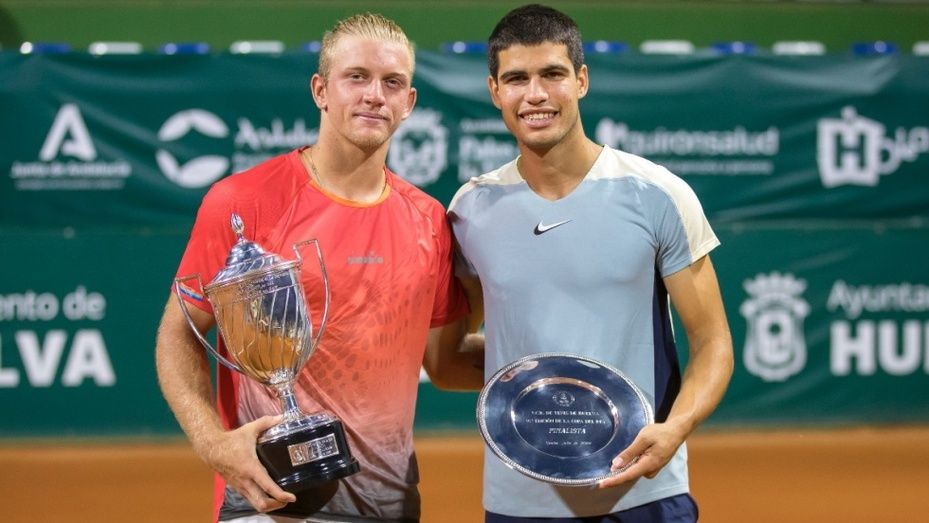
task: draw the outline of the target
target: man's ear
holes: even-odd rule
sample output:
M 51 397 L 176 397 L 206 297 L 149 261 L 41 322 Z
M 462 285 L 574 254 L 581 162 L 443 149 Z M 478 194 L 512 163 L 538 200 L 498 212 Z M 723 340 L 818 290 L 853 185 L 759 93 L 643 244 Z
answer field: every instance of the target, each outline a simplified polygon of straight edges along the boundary
M 577 76 L 578 80 L 579 94 L 579 98 L 585 97 L 588 92 L 589 88 L 589 72 L 586 63 L 580 67 Z
M 412 113 L 416 103 L 417 99 L 417 92 L 415 88 L 410 88 L 410 92 L 408 96 L 408 104 L 407 109 L 402 116 L 402 120 L 405 120 Z
M 313 98 L 316 105 L 320 111 L 326 111 L 327 107 L 326 98 L 326 82 L 324 78 L 317 73 L 311 78 L 309 87 Z
M 490 93 L 491 98 L 494 105 L 497 109 L 501 109 L 501 106 L 497 92 L 498 85 L 496 81 L 493 76 L 488 76 L 487 79 L 488 89 Z

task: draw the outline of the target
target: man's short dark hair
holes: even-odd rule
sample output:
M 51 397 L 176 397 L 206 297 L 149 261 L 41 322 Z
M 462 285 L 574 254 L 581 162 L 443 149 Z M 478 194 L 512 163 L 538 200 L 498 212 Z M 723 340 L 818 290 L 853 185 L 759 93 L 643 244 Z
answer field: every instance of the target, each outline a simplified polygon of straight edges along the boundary
M 496 78 L 499 66 L 499 53 L 514 45 L 532 46 L 548 42 L 565 45 L 575 71 L 579 71 L 584 62 L 582 39 L 575 21 L 567 15 L 553 8 L 537 4 L 530 4 L 515 9 L 506 14 L 498 23 L 491 34 L 488 44 L 488 66 L 492 77 Z

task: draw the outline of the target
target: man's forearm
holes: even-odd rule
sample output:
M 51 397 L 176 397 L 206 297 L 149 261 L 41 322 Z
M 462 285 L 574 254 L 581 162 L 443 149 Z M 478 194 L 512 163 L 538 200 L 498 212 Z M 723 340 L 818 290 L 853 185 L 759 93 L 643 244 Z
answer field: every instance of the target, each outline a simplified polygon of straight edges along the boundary
M 682 440 L 710 415 L 720 402 L 727 387 L 733 371 L 733 354 L 731 336 L 716 276 L 708 254 L 686 268 L 666 278 L 665 283 L 672 301 L 685 329 L 690 350 L 690 359 L 684 374 L 679 392 L 666 421 L 667 426 L 675 428 Z
M 484 385 L 484 339 L 482 335 L 474 334 L 467 334 L 467 324 L 463 320 L 451 325 L 435 328 L 431 330 L 424 360 L 424 367 L 433 384 L 440 389 L 461 391 L 478 390 Z
M 170 306 L 159 330 L 156 348 L 156 365 L 159 383 L 164 396 L 182 429 L 187 435 L 199 455 L 207 448 L 212 435 L 222 432 L 224 428 L 215 407 L 209 362 L 204 351 L 186 324 L 179 324 L 178 318 L 174 315 L 175 307 Z
M 163 395 L 181 427 L 199 453 L 199 448 L 206 444 L 205 440 L 209 434 L 223 429 L 221 422 L 213 402 L 212 386 L 207 372 L 205 381 L 199 366 L 205 364 L 205 357 L 198 361 L 192 358 L 184 361 L 179 358 L 165 355 L 165 351 L 159 350 L 158 363 L 158 371 L 159 381 Z M 180 352 L 176 347 L 166 352 Z M 166 358 L 174 358 L 166 363 Z
M 442 388 L 446 390 L 471 391 L 480 390 L 484 383 L 484 336 L 477 334 L 469 334 L 464 337 L 457 351 L 453 354 L 454 360 L 446 365 L 446 377 Z
M 727 336 L 720 335 L 712 340 L 706 342 L 691 353 L 691 358 L 684 373 L 680 390 L 667 419 L 667 423 L 677 425 L 684 439 L 697 428 L 716 408 L 722 399 L 731 378 L 733 367 L 731 342 Z

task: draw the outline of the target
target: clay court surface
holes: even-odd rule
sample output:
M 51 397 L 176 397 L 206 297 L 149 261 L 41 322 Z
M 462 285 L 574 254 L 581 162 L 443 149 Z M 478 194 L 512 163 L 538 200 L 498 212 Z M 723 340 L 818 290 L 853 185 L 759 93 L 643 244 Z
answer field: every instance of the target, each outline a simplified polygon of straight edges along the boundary
M 690 440 L 691 480 L 693 493 L 701 507 L 701 522 L 929 522 L 929 427 L 783 431 L 703 431 Z M 48 443 L 0 442 L 0 499 L 4 500 L 0 522 L 86 521 L 91 522 L 206 522 L 210 520 L 211 474 L 182 440 L 158 443 L 118 442 L 81 442 L 63 446 Z M 423 523 L 468 523 L 481 521 L 480 482 L 482 445 L 479 439 L 467 436 L 417 438 L 422 480 Z

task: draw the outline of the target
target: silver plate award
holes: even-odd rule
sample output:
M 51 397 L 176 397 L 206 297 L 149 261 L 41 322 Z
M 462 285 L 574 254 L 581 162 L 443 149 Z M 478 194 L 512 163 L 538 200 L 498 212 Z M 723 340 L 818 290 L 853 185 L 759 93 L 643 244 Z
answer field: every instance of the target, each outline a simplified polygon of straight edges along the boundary
M 532 478 L 559 485 L 574 486 L 591 485 L 618 473 L 610 470 L 612 460 L 633 441 L 643 427 L 653 422 L 653 410 L 648 400 L 636 385 L 619 371 L 601 362 L 574 354 L 546 353 L 525 357 L 502 368 L 484 386 L 478 399 L 477 416 L 481 434 L 492 451 L 508 466 Z

